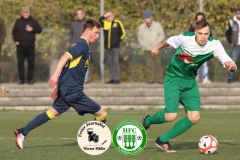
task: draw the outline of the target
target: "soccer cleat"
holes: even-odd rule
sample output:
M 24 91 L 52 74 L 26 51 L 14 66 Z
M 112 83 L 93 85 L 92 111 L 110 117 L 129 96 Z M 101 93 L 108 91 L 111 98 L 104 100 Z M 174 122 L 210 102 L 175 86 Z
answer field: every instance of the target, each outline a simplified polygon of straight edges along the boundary
M 15 142 L 16 144 L 19 149 L 23 149 L 23 142 L 26 136 L 24 136 L 22 132 L 23 132 L 23 128 L 19 128 L 21 129 L 17 129 L 14 131 L 15 139 L 16 137 Z
M 150 117 L 150 115 L 145 115 L 142 119 L 142 125 L 145 129 L 146 131 L 150 126 L 148 127 L 147 125 L 146 127 L 145 121 L 147 117 Z
M 172 149 L 170 144 L 168 143 L 170 142 L 164 142 L 160 141 L 160 137 L 158 137 L 155 142 L 156 146 L 165 152 L 169 153 L 173 153 L 177 151 L 173 149 Z

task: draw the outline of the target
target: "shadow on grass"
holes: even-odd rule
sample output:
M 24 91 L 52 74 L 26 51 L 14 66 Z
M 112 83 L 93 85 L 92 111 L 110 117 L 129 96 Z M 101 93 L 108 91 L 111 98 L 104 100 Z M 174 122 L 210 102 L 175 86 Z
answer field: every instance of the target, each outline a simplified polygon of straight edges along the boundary
M 194 149 L 198 149 L 198 143 L 196 142 L 185 142 L 181 143 L 177 143 L 172 145 L 172 148 L 178 151 L 185 150 Z M 225 145 L 236 146 L 240 144 L 229 142 L 220 142 L 219 146 L 220 145 L 224 145 L 223 144 Z M 161 151 L 163 150 L 159 149 L 156 145 L 156 147 L 147 147 L 143 150 L 157 150 Z M 216 153 L 218 152 L 214 153 L 214 154 L 218 154 Z
M 61 147 L 70 146 L 68 147 L 73 146 L 78 146 L 78 143 L 76 142 L 72 142 L 74 143 L 59 144 L 53 145 L 49 144 L 47 145 L 48 144 L 44 145 L 39 146 L 41 145 L 35 146 L 24 147 L 25 149 L 28 148 L 44 148 L 51 147 L 49 148 L 54 147 Z
M 183 150 L 194 149 L 198 149 L 198 146 L 197 142 L 186 142 L 182 143 L 177 143 L 172 145 L 172 148 L 178 151 Z M 78 144 L 77 142 L 73 142 L 73 143 L 60 144 L 56 145 L 50 145 L 38 146 L 24 147 L 27 148 L 36 148 L 53 147 L 64 147 L 69 146 L 69 147 L 73 146 L 77 146 L 78 148 Z M 145 147 L 144 150 L 160 150 L 161 152 L 161 149 L 160 149 L 156 146 L 152 147 Z M 220 146 L 221 144 L 235 146 L 239 145 L 239 144 L 228 142 L 220 142 Z M 115 147 L 111 145 L 109 148 L 115 148 Z
M 180 150 L 191 149 L 197 149 L 198 147 L 197 148 L 197 143 L 195 142 L 186 142 L 182 143 L 179 143 L 172 145 L 172 148 L 176 150 Z M 160 149 L 155 145 L 157 147 L 146 147 L 145 150 L 152 150 L 150 149 L 157 150 L 162 150 Z
M 46 145 L 38 146 L 40 145 L 36 146 L 24 147 L 25 149 L 28 148 L 40 148 L 55 147 L 67 147 L 65 146 L 72 147 L 70 146 L 75 147 L 75 146 L 79 147 L 78 143 L 76 142 L 72 142 L 74 143 L 59 144 L 53 145 Z M 111 145 L 109 148 L 115 148 L 115 147 Z

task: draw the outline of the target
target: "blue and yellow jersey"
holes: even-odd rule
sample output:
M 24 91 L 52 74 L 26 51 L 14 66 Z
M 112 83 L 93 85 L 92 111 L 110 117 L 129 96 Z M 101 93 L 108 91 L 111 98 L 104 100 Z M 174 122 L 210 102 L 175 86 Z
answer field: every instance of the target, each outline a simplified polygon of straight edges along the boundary
M 61 93 L 63 94 L 67 94 L 76 92 L 80 90 L 83 90 L 84 79 L 86 72 L 88 68 L 89 63 L 90 51 L 89 46 L 85 39 L 81 37 L 81 38 L 77 40 L 76 45 L 70 48 L 69 49 L 65 54 L 69 54 L 71 57 L 71 58 L 66 64 L 61 73 L 59 78 L 58 87 Z

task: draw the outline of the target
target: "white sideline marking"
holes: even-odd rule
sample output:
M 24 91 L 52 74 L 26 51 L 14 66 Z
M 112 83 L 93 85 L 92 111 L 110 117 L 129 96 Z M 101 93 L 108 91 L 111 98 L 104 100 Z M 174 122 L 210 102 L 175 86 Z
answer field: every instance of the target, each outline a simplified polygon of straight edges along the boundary
M 169 141 L 182 142 L 199 142 L 195 140 L 179 140 L 173 139 Z M 240 141 L 240 140 L 218 140 L 218 142 L 228 142 L 239 143 Z M 149 141 L 154 141 L 157 139 L 146 139 Z
M 27 138 L 28 141 L 29 139 L 32 140 L 52 140 L 50 139 L 55 140 L 53 139 L 62 140 L 76 140 L 76 138 Z M 193 140 L 179 140 L 173 139 L 170 141 L 181 142 L 196 142 L 196 143 L 199 141 Z M 240 141 L 240 140 L 218 140 L 218 142 L 226 142 L 239 143 Z M 9 140 L 11 139 L 12 140 L 16 138 L 8 138 L 0 137 L 0 140 Z M 154 141 L 157 139 L 146 139 L 149 141 Z
M 68 140 L 71 139 L 69 140 L 75 139 L 76 141 L 76 138 L 28 138 L 26 139 L 35 140 L 49 140 L 53 139 L 62 140 Z M 0 137 L 0 140 L 12 139 L 16 139 L 14 138 L 8 138 Z
M 0 111 L 0 115 L 6 115 L 10 114 L 8 115 L 14 114 L 12 115 L 17 114 L 38 114 L 44 112 L 42 111 L 38 111 L 40 112 L 34 111 L 30 111 L 26 113 L 16 112 L 8 112 Z M 210 114 L 214 113 L 225 114 L 235 114 L 240 113 L 240 112 L 237 108 L 236 111 L 229 111 L 231 112 L 223 111 L 214 111 L 216 112 L 208 111 L 210 112 L 206 111 L 200 111 L 200 113 L 204 113 L 204 114 L 208 113 Z M 124 114 L 126 113 L 131 114 L 135 113 L 133 114 L 140 113 L 138 114 L 143 113 L 155 113 L 158 111 L 144 111 L 128 112 L 123 112 L 121 111 L 117 112 L 113 112 L 109 111 L 109 113 L 111 113 L 115 114 L 115 113 L 119 114 L 123 113 Z M 75 112 L 66 112 L 61 115 L 70 114 L 76 114 L 77 116 L 79 115 Z M 178 113 L 182 113 L 180 110 Z

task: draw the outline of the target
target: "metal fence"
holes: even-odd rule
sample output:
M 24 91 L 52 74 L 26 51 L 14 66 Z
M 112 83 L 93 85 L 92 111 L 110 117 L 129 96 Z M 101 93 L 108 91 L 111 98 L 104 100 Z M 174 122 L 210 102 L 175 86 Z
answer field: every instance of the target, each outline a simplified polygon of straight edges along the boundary
M 44 29 L 42 33 L 37 36 L 36 47 L 35 70 L 35 76 L 34 80 L 37 82 L 46 82 L 56 66 L 57 62 L 61 56 L 69 47 L 68 38 L 69 30 L 60 30 Z M 120 69 L 121 67 L 121 82 L 147 82 L 146 65 L 143 53 L 137 41 L 136 30 L 127 30 L 127 36 L 121 44 Z M 11 31 L 9 28 L 7 35 L 4 45 L 2 47 L 2 53 L 1 60 L 0 64 L 2 72 L 1 78 L 2 82 L 16 82 L 18 79 L 17 70 L 16 49 L 11 36 Z M 90 45 L 91 51 L 91 56 L 89 78 L 89 82 L 100 82 L 100 50 L 99 41 L 98 41 Z M 215 58 L 214 58 L 209 61 L 208 65 L 209 69 L 209 76 L 210 80 L 217 82 L 225 82 L 227 77 L 227 70 L 223 68 L 222 64 Z M 168 47 L 161 50 L 161 57 L 163 73 L 165 73 L 165 69 L 170 59 L 174 53 L 174 48 Z M 219 34 L 214 37 L 220 39 L 227 52 L 230 53 L 230 45 L 226 41 L 225 34 Z M 109 78 L 108 67 L 104 59 L 104 78 L 106 82 Z M 234 77 L 237 82 L 239 77 L 236 72 Z

